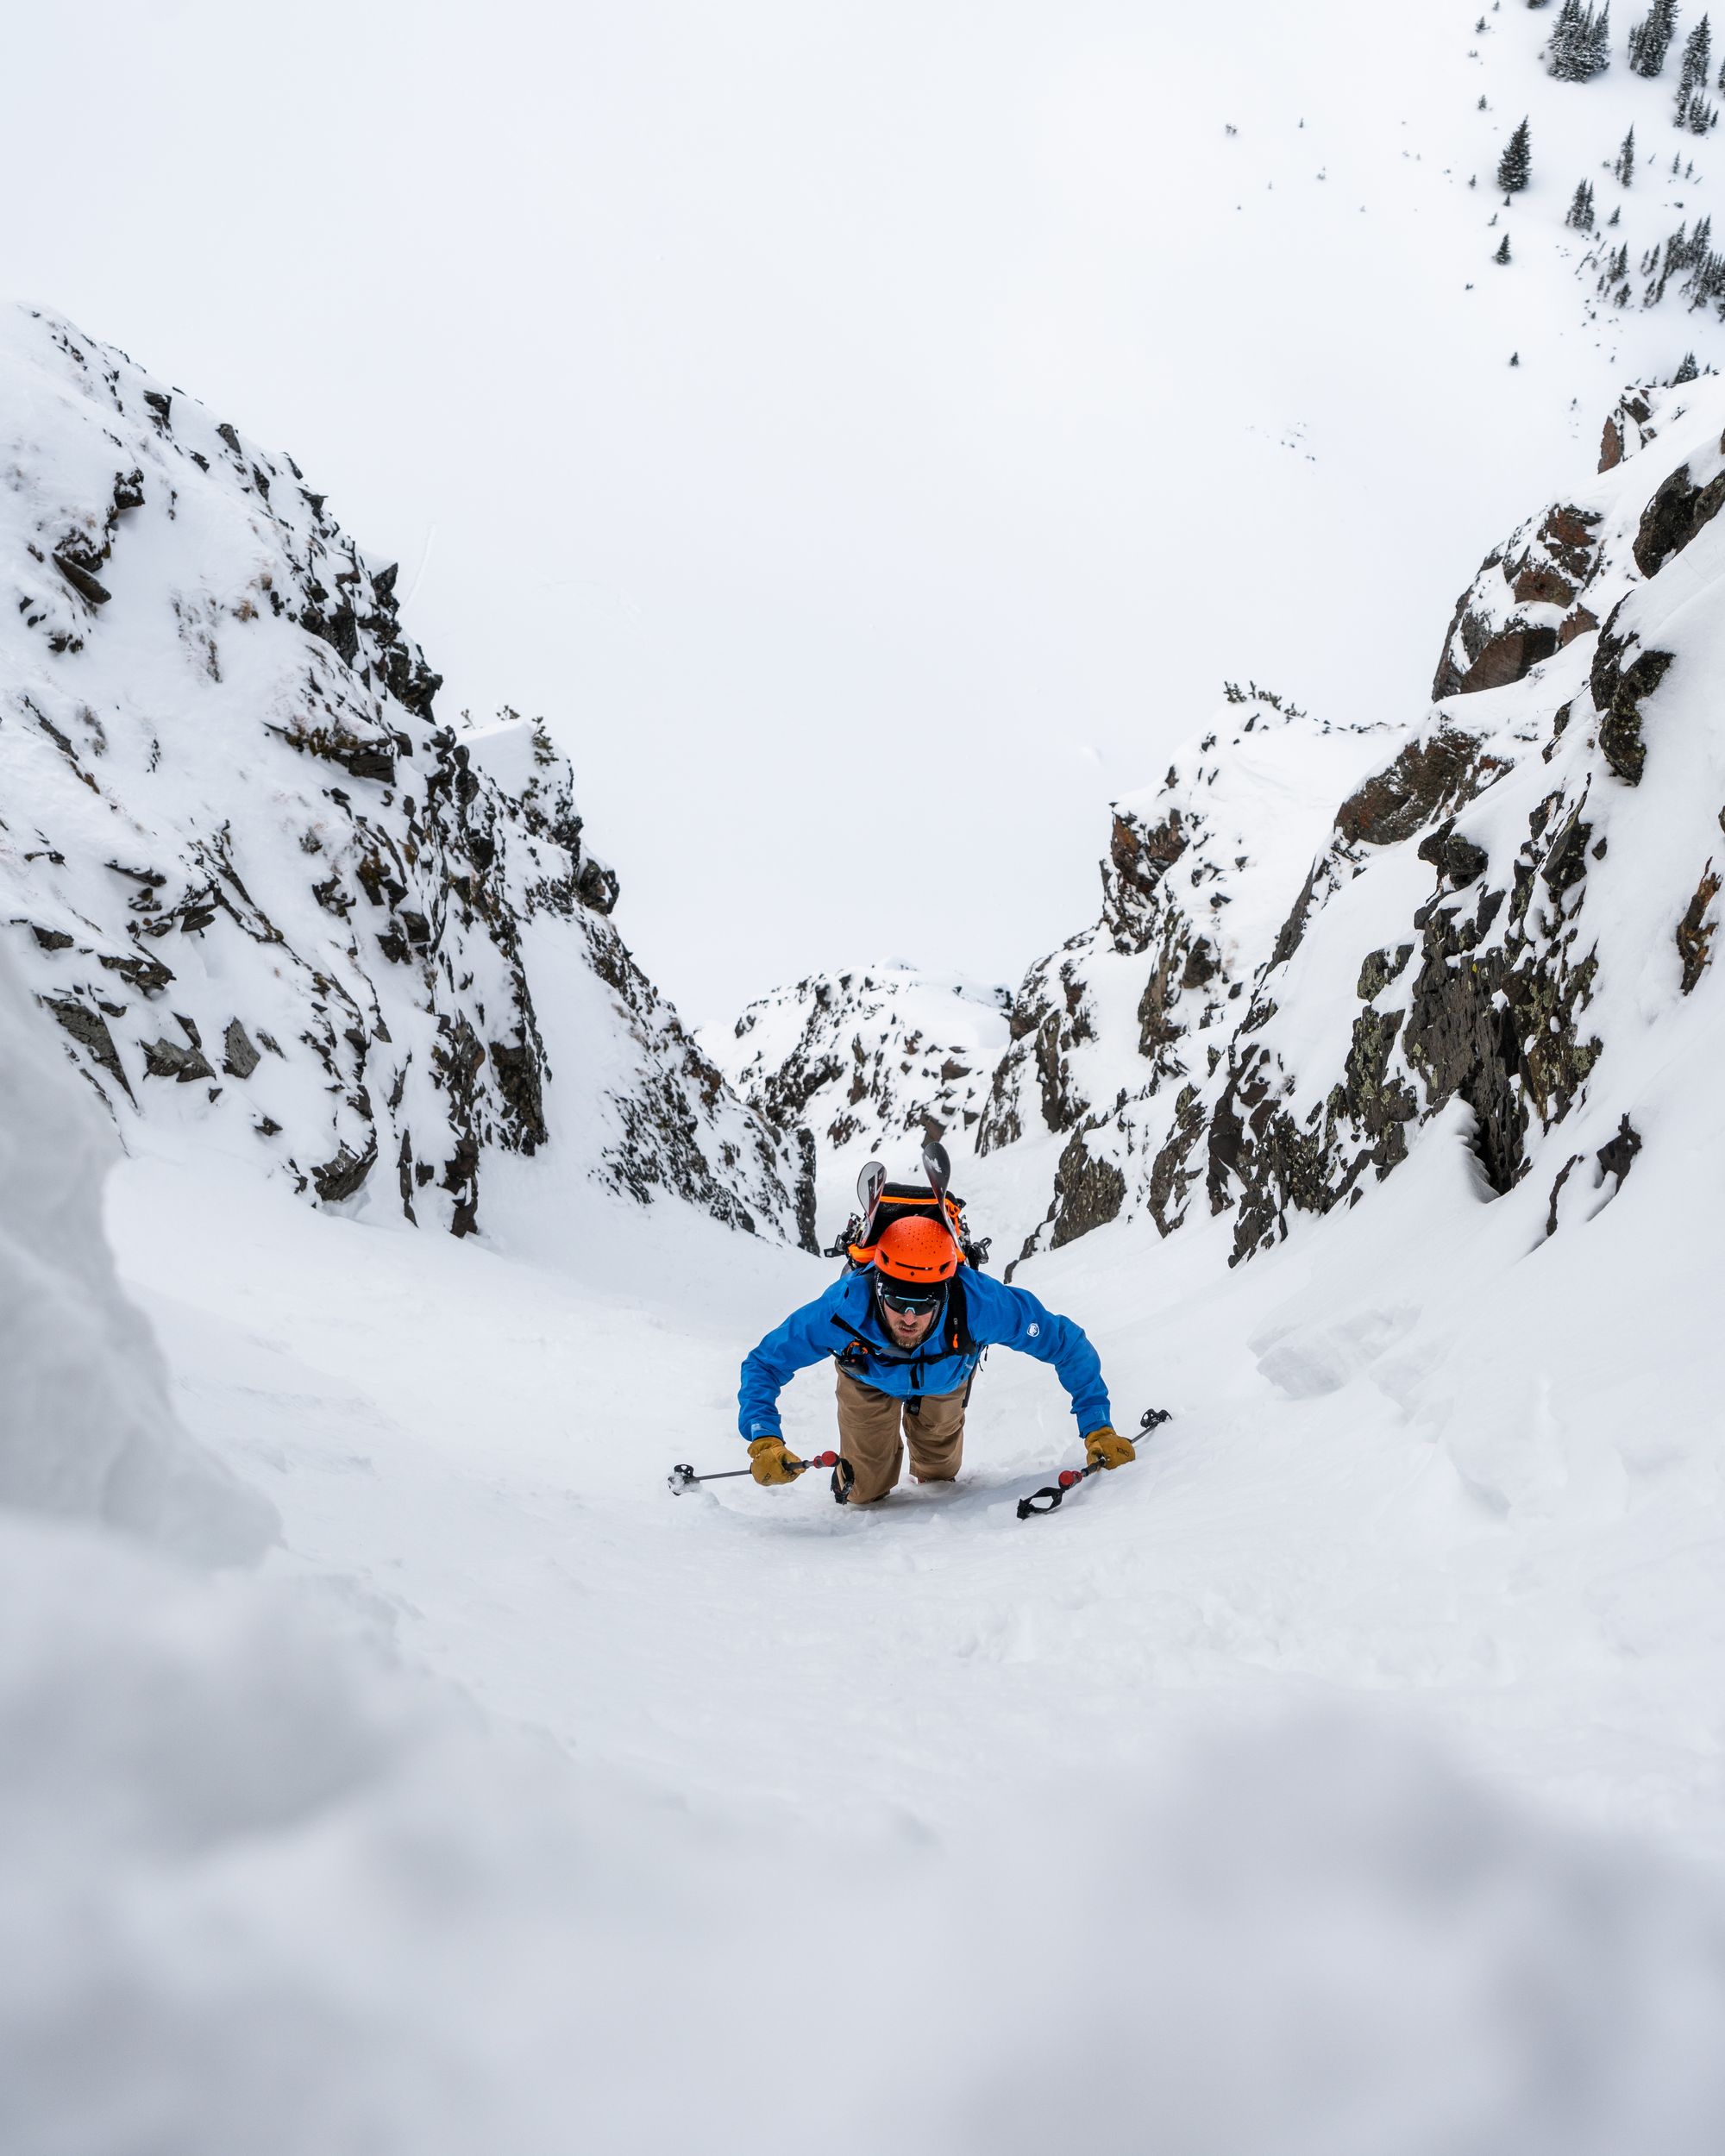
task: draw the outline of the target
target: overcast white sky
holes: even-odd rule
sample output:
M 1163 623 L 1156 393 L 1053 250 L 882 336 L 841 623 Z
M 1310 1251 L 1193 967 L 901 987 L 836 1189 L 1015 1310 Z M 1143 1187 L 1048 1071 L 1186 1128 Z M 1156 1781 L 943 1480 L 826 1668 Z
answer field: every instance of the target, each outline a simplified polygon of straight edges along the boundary
M 693 1021 L 815 968 L 893 955 L 1002 980 L 1094 917 L 1109 798 L 1152 780 L 1232 677 L 1255 676 L 1335 717 L 1406 717 L 1423 698 L 1452 597 L 1502 531 L 1589 460 L 1607 378 L 1480 251 L 1481 202 L 1458 179 L 1500 121 L 1475 116 L 1474 3 L 995 1 L 633 0 L 605 5 L 85 2 L 14 20 L 2 97 L 10 292 L 60 309 L 298 462 L 370 552 L 402 560 L 410 624 L 448 680 L 444 708 L 543 712 L 573 756 L 593 842 L 622 871 L 624 932 Z

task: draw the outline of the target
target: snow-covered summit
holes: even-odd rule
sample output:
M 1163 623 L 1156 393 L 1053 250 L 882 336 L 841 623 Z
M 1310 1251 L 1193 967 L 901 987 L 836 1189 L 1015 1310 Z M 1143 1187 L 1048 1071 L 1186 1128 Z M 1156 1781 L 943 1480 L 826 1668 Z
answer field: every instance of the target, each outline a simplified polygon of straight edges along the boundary
M 123 1130 L 144 1121 L 251 1158 L 320 1204 L 373 1204 L 465 1234 L 477 1225 L 484 1161 L 568 1140 L 603 1181 L 642 1198 L 668 1190 L 734 1223 L 790 1232 L 796 1213 L 786 1156 L 768 1130 L 737 1103 L 631 959 L 610 919 L 618 880 L 587 848 L 568 766 L 541 728 L 515 721 L 486 733 L 434 716 L 438 678 L 399 625 L 394 570 L 368 562 L 287 457 L 270 455 L 196 403 L 53 317 L 20 308 L 0 318 L 5 486 L 0 498 L 0 922 L 28 980 Z M 538 1003 L 581 1000 L 575 1062 L 553 1073 Z
M 913 1173 L 923 1141 L 942 1138 L 960 1152 L 968 1150 L 1009 1036 L 1010 990 L 888 961 L 812 976 L 750 1004 L 731 1028 L 704 1028 L 701 1044 L 724 1070 L 742 1098 L 775 1130 L 804 1146 L 815 1176 L 821 1240 L 838 1232 L 850 1210 L 856 1173 L 865 1161 L 879 1155 L 894 1173 Z

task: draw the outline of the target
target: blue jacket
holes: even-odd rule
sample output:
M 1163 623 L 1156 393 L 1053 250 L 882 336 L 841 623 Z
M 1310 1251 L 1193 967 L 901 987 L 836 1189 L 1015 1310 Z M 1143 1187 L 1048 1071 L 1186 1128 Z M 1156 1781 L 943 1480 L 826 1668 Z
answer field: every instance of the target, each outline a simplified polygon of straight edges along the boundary
M 797 1310 L 759 1343 L 743 1363 L 739 1394 L 739 1430 L 746 1439 L 782 1434 L 777 1403 L 780 1390 L 796 1372 L 832 1357 L 861 1383 L 898 1398 L 953 1393 L 971 1377 L 988 1344 L 1007 1345 L 1052 1365 L 1069 1396 L 1082 1435 L 1111 1422 L 1109 1402 L 1095 1350 L 1076 1322 L 1049 1312 L 1033 1295 L 968 1268 L 961 1269 L 934 1332 L 918 1349 L 904 1350 L 889 1340 L 875 1311 L 869 1270 L 847 1271 L 816 1300 Z

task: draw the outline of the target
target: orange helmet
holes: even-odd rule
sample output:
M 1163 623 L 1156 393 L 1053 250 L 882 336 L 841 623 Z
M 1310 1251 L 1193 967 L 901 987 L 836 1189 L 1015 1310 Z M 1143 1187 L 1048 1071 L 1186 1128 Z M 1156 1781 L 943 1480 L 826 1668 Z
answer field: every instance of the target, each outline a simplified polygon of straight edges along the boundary
M 894 1220 L 881 1235 L 875 1260 L 875 1267 L 888 1280 L 936 1292 L 957 1273 L 959 1254 L 951 1233 L 933 1218 L 912 1216 Z

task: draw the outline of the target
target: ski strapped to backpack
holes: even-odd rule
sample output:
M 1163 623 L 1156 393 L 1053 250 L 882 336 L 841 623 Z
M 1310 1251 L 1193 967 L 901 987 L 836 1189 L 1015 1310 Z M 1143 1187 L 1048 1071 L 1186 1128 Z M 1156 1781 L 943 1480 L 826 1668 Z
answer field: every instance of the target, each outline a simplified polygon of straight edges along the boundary
M 922 1151 L 928 1186 L 888 1181 L 884 1163 L 871 1160 L 860 1173 L 857 1188 L 857 1208 L 837 1242 L 824 1255 L 846 1258 L 850 1270 L 862 1270 L 873 1264 L 881 1237 L 896 1220 L 915 1217 L 934 1217 L 947 1227 L 966 1263 L 980 1269 L 986 1263 L 992 1238 L 972 1239 L 968 1232 L 963 1201 L 950 1194 L 950 1163 L 943 1145 L 931 1140 Z
M 1095 1474 L 1103 1471 L 1103 1463 L 1095 1461 L 1082 1470 L 1066 1470 L 1060 1472 L 1054 1485 L 1046 1486 L 1018 1501 L 1016 1516 L 1019 1520 L 1051 1513 L 1059 1507 L 1068 1492 Z M 1147 1408 L 1140 1419 L 1139 1429 L 1145 1436 L 1171 1419 L 1171 1411 Z

